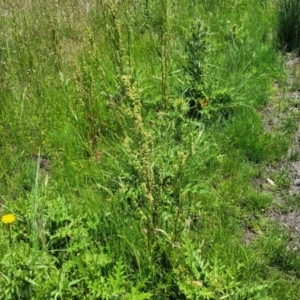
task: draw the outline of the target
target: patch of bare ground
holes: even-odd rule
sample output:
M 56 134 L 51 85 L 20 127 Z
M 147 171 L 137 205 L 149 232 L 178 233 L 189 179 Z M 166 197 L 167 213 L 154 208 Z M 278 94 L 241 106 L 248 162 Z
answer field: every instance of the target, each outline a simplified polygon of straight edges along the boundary
M 287 153 L 281 161 L 267 166 L 261 177 L 254 180 L 254 185 L 262 193 L 267 193 L 272 196 L 274 205 L 270 209 L 265 215 L 266 219 L 275 225 L 277 224 L 286 230 L 290 235 L 290 241 L 288 248 L 294 250 L 300 249 L 300 207 L 299 203 L 300 195 L 300 118 L 299 110 L 300 104 L 300 58 L 289 54 L 286 59 L 285 68 L 287 76 L 286 82 L 283 86 L 276 82 L 274 84 L 274 90 L 273 99 L 260 112 L 263 117 L 264 127 L 267 132 L 279 132 L 290 137 L 289 141 L 290 145 Z M 244 236 L 244 240 L 247 246 L 257 237 L 256 233 L 247 229 Z

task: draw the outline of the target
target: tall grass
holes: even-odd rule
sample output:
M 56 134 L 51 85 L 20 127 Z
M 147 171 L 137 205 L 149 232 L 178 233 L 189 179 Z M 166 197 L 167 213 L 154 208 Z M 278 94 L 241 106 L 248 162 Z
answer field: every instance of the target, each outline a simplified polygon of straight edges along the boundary
M 277 34 L 280 48 L 288 52 L 295 51 L 299 53 L 300 41 L 300 5 L 299 1 L 295 0 L 280 0 L 277 5 Z
M 269 299 L 284 298 L 288 290 L 290 299 L 297 296 L 298 278 L 286 269 L 281 271 L 267 253 L 276 245 L 257 241 L 248 247 L 242 242 L 245 228 L 253 227 L 259 232 L 266 229 L 260 222 L 261 210 L 267 210 L 272 201 L 268 195 L 262 195 L 250 184 L 265 164 L 278 160 L 287 148 L 283 135 L 265 134 L 260 117 L 256 110 L 268 101 L 272 82 L 282 71 L 269 34 L 273 12 L 266 1 L 207 1 L 197 2 L 168 0 L 160 1 L 63 1 L 43 2 L 31 0 L 20 3 L 8 1 L 1 3 L 0 33 L 4 38 L 0 41 L 1 60 L 4 70 L 0 76 L 0 96 L 3 102 L 0 108 L 1 168 L 1 213 L 12 212 L 18 219 L 11 227 L 13 234 L 9 240 L 6 224 L 1 224 L 0 299 L 196 299 Z M 287 276 L 293 276 L 291 283 L 286 283 Z

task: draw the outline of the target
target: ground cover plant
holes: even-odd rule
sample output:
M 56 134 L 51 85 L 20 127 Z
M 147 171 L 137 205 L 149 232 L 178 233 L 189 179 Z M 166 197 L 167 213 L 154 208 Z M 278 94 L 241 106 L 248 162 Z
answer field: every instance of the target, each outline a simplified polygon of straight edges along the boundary
M 265 130 L 260 111 L 272 99 L 274 81 L 285 83 L 281 57 L 276 48 L 276 25 L 273 1 L 236 0 L 226 1 L 179 1 L 175 0 L 111 1 L 43 1 L 27 0 L 22 2 L 2 1 L 0 5 L 0 60 L 2 71 L 0 75 L 0 191 L 1 211 L 0 299 L 298 299 L 300 262 L 297 252 L 286 248 L 289 236 L 283 229 L 264 217 L 274 204 L 271 192 L 258 190 L 253 181 L 261 176 L 266 165 L 276 164 L 287 151 L 291 132 L 284 126 L 274 133 Z M 247 231 L 256 236 L 250 242 L 245 239 Z

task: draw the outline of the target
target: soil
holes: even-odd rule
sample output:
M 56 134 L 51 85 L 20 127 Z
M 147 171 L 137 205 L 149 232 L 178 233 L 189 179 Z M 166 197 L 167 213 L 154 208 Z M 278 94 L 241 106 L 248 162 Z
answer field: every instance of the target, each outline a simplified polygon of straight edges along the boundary
M 300 106 L 300 58 L 291 54 L 286 57 L 285 69 L 287 76 L 286 83 L 282 85 L 276 82 L 274 84 L 274 93 L 272 101 L 265 107 L 261 111 L 266 132 L 275 132 L 282 129 L 288 118 L 291 118 L 297 126 L 291 137 L 289 150 L 284 158 L 275 164 L 267 166 L 262 176 L 255 179 L 254 184 L 262 193 L 267 193 L 271 194 L 274 200 L 274 205 L 270 211 L 266 212 L 265 216 L 266 220 L 274 224 L 277 224 L 289 234 L 290 240 L 288 248 L 294 250 L 300 249 L 300 204 L 299 206 L 300 193 L 300 118 L 298 110 Z M 247 246 L 258 236 L 253 230 L 246 230 L 244 239 Z M 286 183 L 277 185 L 275 173 L 286 179 Z

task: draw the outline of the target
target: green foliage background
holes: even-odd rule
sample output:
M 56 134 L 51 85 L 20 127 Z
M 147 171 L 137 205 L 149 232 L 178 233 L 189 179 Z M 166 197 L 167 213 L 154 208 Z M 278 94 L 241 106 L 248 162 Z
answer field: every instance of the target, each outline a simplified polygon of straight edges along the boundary
M 288 149 L 288 140 L 285 131 L 265 132 L 259 109 L 271 100 L 274 80 L 284 81 L 281 59 L 275 48 L 274 2 L 270 1 L 239 0 L 221 1 L 188 1 L 166 0 L 120 1 L 114 0 L 42 1 L 29 0 L 20 2 L 3 0 L 0 5 L 0 60 L 2 71 L 0 75 L 0 197 L 2 214 L 10 212 L 18 217 L 13 225 L 0 224 L 0 299 L 272 299 L 298 299 L 299 281 L 299 257 L 285 248 L 286 235 L 263 219 L 263 213 L 273 205 L 272 196 L 257 190 L 253 184 L 253 179 L 260 176 L 265 165 L 276 163 Z M 257 234 L 251 245 L 245 245 L 244 236 L 247 229 Z

